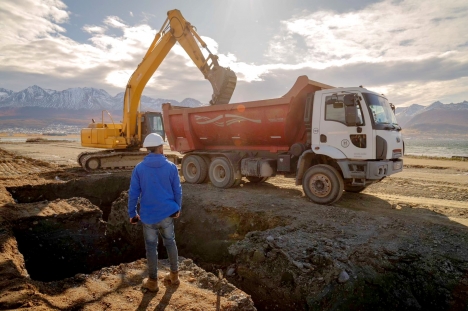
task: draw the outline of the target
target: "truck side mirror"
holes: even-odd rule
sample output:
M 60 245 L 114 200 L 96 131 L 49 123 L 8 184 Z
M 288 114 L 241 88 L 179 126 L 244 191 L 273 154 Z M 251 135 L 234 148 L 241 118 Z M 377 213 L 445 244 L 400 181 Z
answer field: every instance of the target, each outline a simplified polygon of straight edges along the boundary
M 348 126 L 356 126 L 358 122 L 357 121 L 357 107 L 355 104 L 354 98 L 355 94 L 348 94 L 344 96 L 345 114 L 345 121 Z
M 355 106 L 355 94 L 348 94 L 344 96 L 344 103 L 346 107 L 353 106 Z

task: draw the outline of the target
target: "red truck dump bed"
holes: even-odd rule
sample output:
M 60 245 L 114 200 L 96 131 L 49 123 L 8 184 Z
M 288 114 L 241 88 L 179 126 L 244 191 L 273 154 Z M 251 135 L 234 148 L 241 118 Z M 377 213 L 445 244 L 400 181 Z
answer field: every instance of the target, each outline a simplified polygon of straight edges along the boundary
M 306 143 L 306 131 L 304 121 L 304 111 L 307 95 L 318 90 L 334 87 L 310 80 L 307 76 L 300 76 L 289 92 L 280 98 L 192 108 L 175 107 L 168 103 L 163 105 L 163 118 L 164 126 L 169 143 L 172 150 L 184 153 L 195 150 L 263 150 L 272 152 L 287 151 L 293 143 Z

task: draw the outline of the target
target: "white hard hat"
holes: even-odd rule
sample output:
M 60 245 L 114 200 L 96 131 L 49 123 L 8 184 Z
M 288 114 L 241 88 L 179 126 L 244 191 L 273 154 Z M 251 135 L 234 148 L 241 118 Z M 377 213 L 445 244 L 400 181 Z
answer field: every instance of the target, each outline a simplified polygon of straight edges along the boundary
M 143 145 L 143 147 L 156 147 L 164 144 L 164 140 L 163 139 L 160 135 L 155 133 L 150 133 L 152 134 L 148 134 L 145 139 Z

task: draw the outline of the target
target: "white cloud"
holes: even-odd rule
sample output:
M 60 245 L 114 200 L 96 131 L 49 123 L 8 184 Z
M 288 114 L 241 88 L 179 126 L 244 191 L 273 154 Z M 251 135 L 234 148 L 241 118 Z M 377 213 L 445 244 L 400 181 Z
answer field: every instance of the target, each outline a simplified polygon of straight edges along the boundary
M 466 98 L 467 93 L 468 77 L 465 77 L 454 80 L 444 81 L 433 81 L 425 83 L 421 83 L 416 81 L 408 83 L 389 84 L 383 88 L 372 88 L 373 91 L 381 92 L 387 95 L 391 95 L 390 99 L 395 104 L 399 106 L 408 106 L 412 104 L 418 104 L 427 105 L 431 104 L 437 100 L 439 100 L 444 103 L 452 103 L 454 98 Z M 461 99 L 455 102 L 456 103 L 461 102 Z
M 282 22 L 282 31 L 271 40 L 266 56 L 275 61 L 294 56 L 297 62 L 312 68 L 323 68 L 361 62 L 381 62 L 405 60 L 415 61 L 435 57 L 453 57 L 464 61 L 468 59 L 467 52 L 468 32 L 465 31 L 467 16 L 468 2 L 461 0 L 443 1 L 429 0 L 422 3 L 418 0 L 408 0 L 398 1 L 386 0 L 371 5 L 359 11 L 339 14 L 329 11 L 320 11 L 298 16 Z M 456 54 L 461 50 L 465 52 Z
M 115 28 L 118 28 L 125 29 L 127 26 L 119 17 L 115 16 L 108 16 L 104 21 L 105 24 Z
M 106 27 L 96 26 L 86 25 L 81 29 L 86 32 L 91 34 L 95 33 L 102 34 L 108 29 Z
M 16 1 L 3 0 L 0 6 L 0 23 L 2 30 L 2 35 L 0 38 L 2 46 L 6 44 L 26 43 L 34 39 L 43 38 L 48 36 L 52 33 L 58 33 L 65 32 L 65 29 L 57 24 L 66 22 L 69 17 L 65 6 L 61 1 L 49 0 L 38 1 L 34 0 L 14 0 Z
M 218 54 L 219 46 L 214 39 L 202 36 L 211 52 L 218 55 L 221 66 L 229 67 L 237 73 L 239 85 L 253 84 L 288 77 L 292 82 L 297 75 L 315 73 L 309 78 L 328 84 L 340 84 L 338 68 L 358 73 L 360 66 L 372 66 L 382 72 L 374 72 L 364 81 L 356 82 L 388 95 L 395 104 L 426 103 L 444 98 L 451 101 L 450 93 L 460 97 L 468 93 L 466 89 L 466 68 L 455 68 L 457 64 L 468 64 L 468 34 L 465 30 L 468 8 L 466 0 L 454 0 L 442 2 L 429 0 L 422 4 L 417 0 L 398 1 L 386 0 L 354 12 L 340 13 L 329 11 L 303 12 L 292 18 L 281 22 L 281 31 L 269 40 L 270 45 L 261 64 L 239 59 L 233 53 Z M 141 24 L 131 25 L 118 16 L 107 16 L 100 25 L 86 25 L 81 29 L 91 36 L 86 44 L 68 38 L 62 25 L 69 20 L 69 13 L 65 4 L 58 0 L 3 0 L 0 9 L 0 24 L 2 31 L 0 38 L 0 71 L 24 72 L 30 74 L 40 74 L 58 78 L 83 79 L 90 86 L 105 88 L 109 86 L 123 91 L 130 75 L 136 68 L 153 40 L 157 30 L 153 29 L 143 20 Z M 178 96 L 191 96 L 197 98 L 210 98 L 210 87 L 183 48 L 176 44 L 148 83 L 149 91 Z M 431 71 L 431 79 L 422 74 L 429 69 L 417 71 L 422 73 L 419 78 L 407 73 L 395 78 L 396 71 L 389 73 L 394 64 L 421 64 L 427 61 L 424 66 L 430 66 L 432 58 L 449 61 L 454 67 L 443 77 L 444 81 L 437 81 L 438 77 Z M 335 76 L 328 75 L 328 80 L 321 79 L 329 71 L 335 72 Z M 355 85 L 355 79 L 343 87 Z M 150 19 L 150 15 L 142 13 L 144 19 Z M 457 72 L 458 76 L 453 79 L 452 72 Z M 264 98 L 272 97 L 266 94 Z

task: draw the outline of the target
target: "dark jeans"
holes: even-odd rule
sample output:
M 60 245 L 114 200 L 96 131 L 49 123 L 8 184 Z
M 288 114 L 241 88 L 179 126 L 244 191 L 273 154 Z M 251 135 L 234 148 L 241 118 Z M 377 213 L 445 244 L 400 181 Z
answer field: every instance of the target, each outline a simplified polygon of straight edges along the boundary
M 157 279 L 158 259 L 158 253 L 157 249 L 158 245 L 158 230 L 161 235 L 169 257 L 171 271 L 178 271 L 178 252 L 175 240 L 174 227 L 174 218 L 168 217 L 155 224 L 143 224 L 143 230 L 145 242 L 147 262 L 148 263 L 149 277 L 153 279 Z

